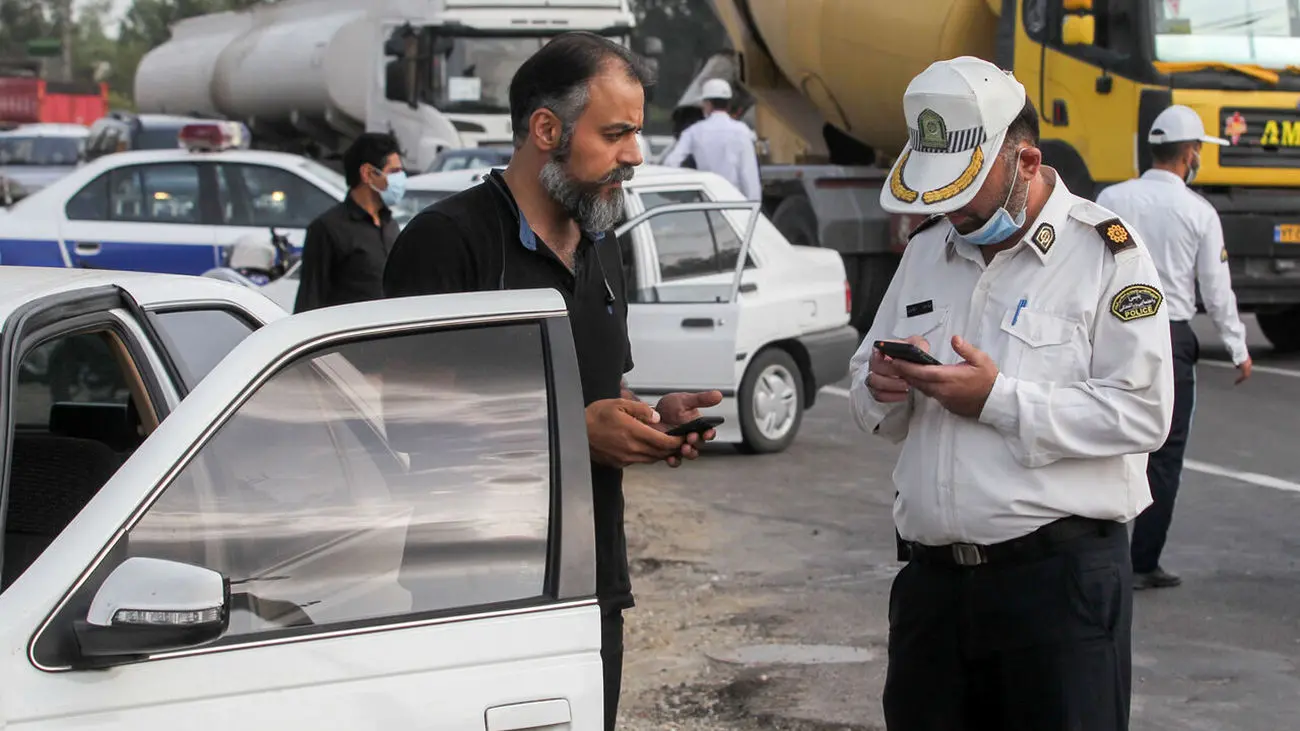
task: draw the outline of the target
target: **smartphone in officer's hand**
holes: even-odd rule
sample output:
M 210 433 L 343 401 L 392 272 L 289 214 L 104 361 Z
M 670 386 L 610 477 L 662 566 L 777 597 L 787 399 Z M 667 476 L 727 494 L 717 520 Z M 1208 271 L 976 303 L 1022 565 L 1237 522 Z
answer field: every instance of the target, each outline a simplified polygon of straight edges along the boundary
M 884 355 L 899 360 L 921 365 L 941 365 L 942 363 L 929 354 L 911 343 L 879 340 L 874 343 L 874 347 Z
M 693 433 L 702 434 L 721 425 L 726 420 L 722 417 L 702 417 L 678 426 L 666 432 L 667 436 L 680 437 L 686 437 Z

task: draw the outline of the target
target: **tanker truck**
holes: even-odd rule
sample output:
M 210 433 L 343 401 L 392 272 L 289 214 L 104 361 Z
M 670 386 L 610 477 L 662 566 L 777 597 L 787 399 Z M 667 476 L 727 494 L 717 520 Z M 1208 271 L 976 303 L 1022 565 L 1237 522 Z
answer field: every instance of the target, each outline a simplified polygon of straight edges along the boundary
M 730 39 L 737 83 L 756 99 L 755 124 L 760 143 L 764 211 L 793 242 L 840 250 L 851 278 L 854 325 L 867 330 L 916 219 L 885 214 L 877 200 L 890 166 L 909 138 L 901 101 L 909 80 L 935 60 L 964 55 L 980 56 L 1014 72 L 1039 110 L 1045 159 L 1075 193 L 1094 199 L 1102 188 L 1137 175 L 1151 165 L 1146 135 L 1156 114 L 1171 104 L 1184 104 L 1199 112 L 1209 133 L 1231 140 L 1231 147 L 1205 146 L 1195 188 L 1220 211 L 1234 287 L 1241 310 L 1254 312 L 1264 333 L 1280 351 L 1300 349 L 1300 67 L 1300 0 L 910 0 L 906 3 L 826 0 L 712 0 Z
M 511 143 L 512 133 L 508 111 L 508 85 L 518 66 L 555 34 L 573 30 L 590 30 L 626 44 L 635 20 L 626 0 L 364 0 L 283 0 L 244 11 L 209 14 L 181 21 L 173 27 L 170 40 L 144 55 L 135 78 L 136 101 L 140 111 L 237 120 L 250 127 L 255 146 L 333 160 L 363 131 L 394 132 L 412 171 L 424 172 L 442 149 Z

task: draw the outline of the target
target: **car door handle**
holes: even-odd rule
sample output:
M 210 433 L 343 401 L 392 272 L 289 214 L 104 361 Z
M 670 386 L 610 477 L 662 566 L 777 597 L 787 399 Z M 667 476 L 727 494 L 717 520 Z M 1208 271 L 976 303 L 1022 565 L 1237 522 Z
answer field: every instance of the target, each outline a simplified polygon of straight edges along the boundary
M 76 242 L 74 246 L 76 255 L 85 256 L 92 256 L 100 254 L 103 246 L 97 242 Z
M 534 729 L 547 729 L 573 723 L 569 702 L 562 699 L 549 700 L 524 703 L 489 708 L 486 713 L 486 731 L 526 731 Z
M 681 324 L 683 328 L 713 328 L 716 324 L 712 318 L 687 318 L 682 320 Z
M 756 292 L 758 288 L 757 284 L 753 283 L 744 283 L 740 285 L 739 290 L 740 293 L 749 293 Z

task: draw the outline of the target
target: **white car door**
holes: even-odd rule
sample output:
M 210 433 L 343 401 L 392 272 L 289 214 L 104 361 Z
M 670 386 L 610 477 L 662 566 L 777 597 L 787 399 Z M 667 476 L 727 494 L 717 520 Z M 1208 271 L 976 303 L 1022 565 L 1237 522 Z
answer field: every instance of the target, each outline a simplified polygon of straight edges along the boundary
M 0 593 L 0 725 L 8 729 L 306 729 L 553 730 L 596 731 L 603 728 L 599 609 L 596 603 L 590 473 L 576 358 L 563 301 L 554 291 L 524 291 L 385 300 L 273 321 L 247 337 L 181 402 L 23 573 Z M 7 433 L 0 445 L 17 449 L 23 439 L 60 440 L 60 436 Z M 6 323 L 6 343 L 27 341 L 22 320 Z M 48 489 L 55 500 L 64 480 L 41 487 L 12 480 L 7 490 Z
M 304 177 L 288 169 L 255 163 L 223 161 L 214 164 L 221 214 L 220 224 L 216 229 L 217 244 L 229 247 L 248 235 L 263 237 L 269 244 L 271 228 L 285 235 L 296 250 L 301 251 L 307 226 L 317 217 L 338 203 L 340 199 Z
M 72 267 L 197 275 L 221 264 L 212 227 L 204 221 L 200 166 L 195 162 L 178 161 L 120 166 L 108 171 L 91 181 L 69 199 L 61 217 L 61 240 Z
M 750 221 L 756 220 L 758 204 L 749 202 L 695 202 L 657 206 L 635 216 L 617 230 L 626 255 L 630 253 L 636 273 L 628 315 L 634 367 L 627 375 L 630 389 L 649 396 L 683 390 L 718 390 L 730 398 L 736 391 L 736 339 L 740 308 L 738 300 L 743 263 L 747 261 L 752 225 L 728 263 L 734 267 L 729 276 L 719 270 L 719 255 L 711 229 L 720 223 L 722 210 L 751 210 Z

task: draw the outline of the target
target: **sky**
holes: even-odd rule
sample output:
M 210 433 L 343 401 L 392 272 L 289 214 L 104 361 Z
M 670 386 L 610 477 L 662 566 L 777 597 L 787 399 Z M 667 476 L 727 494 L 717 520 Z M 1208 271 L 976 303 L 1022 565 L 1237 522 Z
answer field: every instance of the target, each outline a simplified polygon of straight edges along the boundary
M 108 37 L 116 37 L 118 29 L 118 24 L 129 8 L 133 0 L 112 0 L 112 7 L 110 20 L 105 29 Z M 74 0 L 74 13 L 78 12 L 81 8 L 91 3 L 92 0 Z

